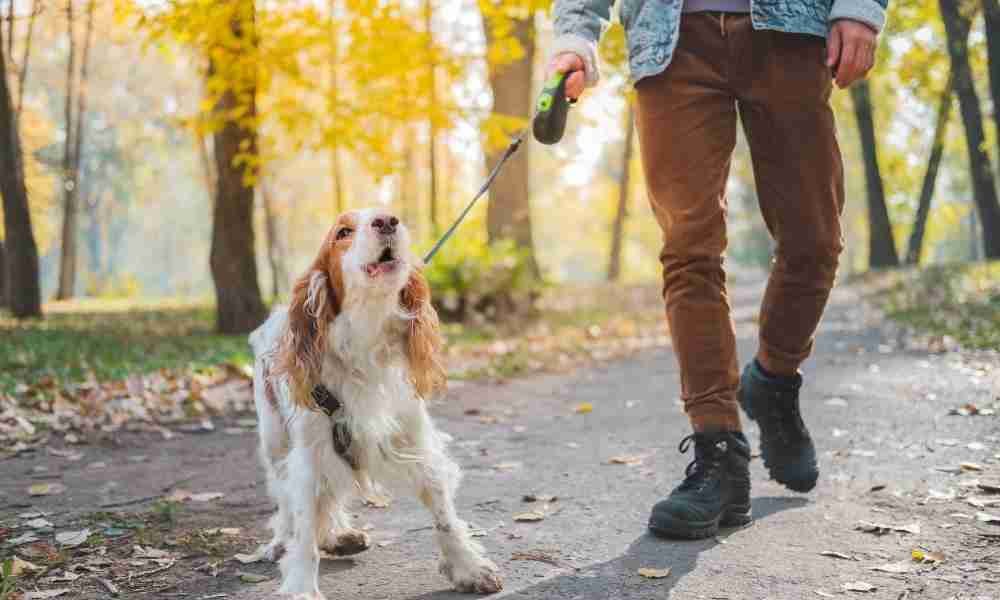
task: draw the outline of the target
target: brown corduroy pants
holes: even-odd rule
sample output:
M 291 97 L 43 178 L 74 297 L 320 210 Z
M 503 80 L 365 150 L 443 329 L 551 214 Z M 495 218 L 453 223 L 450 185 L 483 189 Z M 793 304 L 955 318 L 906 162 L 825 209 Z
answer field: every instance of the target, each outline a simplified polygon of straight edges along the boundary
M 769 373 L 793 375 L 812 350 L 814 334 L 832 287 L 842 246 L 843 168 L 829 99 L 832 88 L 831 71 L 824 65 L 825 43 L 820 37 L 753 30 L 748 15 L 697 13 L 682 15 L 678 45 L 670 66 L 662 73 L 637 83 L 637 124 L 649 199 L 665 237 L 662 252 L 665 306 L 674 348 L 679 362 L 684 406 L 695 430 L 741 429 L 736 396 L 740 376 L 724 268 L 727 202 L 725 192 L 739 113 L 749 145 L 761 212 L 776 245 L 776 255 L 761 309 L 758 360 Z

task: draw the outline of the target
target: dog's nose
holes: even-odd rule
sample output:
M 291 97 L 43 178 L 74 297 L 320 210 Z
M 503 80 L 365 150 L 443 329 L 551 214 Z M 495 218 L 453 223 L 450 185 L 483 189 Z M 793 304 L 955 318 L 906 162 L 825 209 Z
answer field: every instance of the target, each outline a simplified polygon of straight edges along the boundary
M 396 217 L 388 215 L 384 215 L 375 218 L 371 224 L 372 228 L 382 235 L 389 235 L 394 234 L 399 223 L 399 221 Z

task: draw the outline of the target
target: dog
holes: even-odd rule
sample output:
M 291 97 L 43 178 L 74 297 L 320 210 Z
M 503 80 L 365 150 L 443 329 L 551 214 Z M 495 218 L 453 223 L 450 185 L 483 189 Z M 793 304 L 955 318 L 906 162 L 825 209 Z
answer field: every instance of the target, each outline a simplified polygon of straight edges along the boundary
M 432 514 L 440 553 L 440 571 L 458 591 L 487 594 L 503 589 L 497 568 L 484 554 L 456 513 L 454 499 L 461 471 L 446 451 L 448 436 L 435 428 L 425 402 L 445 387 L 446 379 L 440 358 L 442 339 L 421 262 L 411 253 L 408 229 L 395 217 L 373 208 L 341 214 L 329 231 L 312 265 L 294 284 L 289 307 L 277 309 L 249 338 L 255 358 L 253 385 L 259 432 L 259 455 L 267 475 L 268 492 L 279 508 L 269 523 L 274 537 L 257 552 L 272 561 L 283 552 L 281 593 L 323 599 L 317 585 L 320 550 L 336 555 L 354 554 L 369 548 L 368 534 L 352 528 L 345 507 L 359 495 L 370 496 L 380 489 L 413 491 Z

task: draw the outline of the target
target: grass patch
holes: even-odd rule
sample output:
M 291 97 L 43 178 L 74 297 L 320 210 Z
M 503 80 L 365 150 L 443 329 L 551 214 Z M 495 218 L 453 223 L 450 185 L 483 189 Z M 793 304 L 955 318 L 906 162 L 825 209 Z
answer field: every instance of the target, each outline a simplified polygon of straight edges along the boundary
M 963 347 L 971 349 L 1000 349 L 1000 261 L 986 263 L 937 265 L 923 269 L 884 273 L 872 276 L 875 284 L 874 296 L 890 317 L 920 332 L 937 336 L 950 336 Z
M 134 373 L 144 374 L 164 369 L 196 370 L 226 363 L 246 364 L 251 358 L 245 335 L 227 336 L 214 333 L 214 311 L 210 306 L 175 302 L 141 303 L 114 301 L 94 301 L 54 303 L 46 307 L 46 318 L 39 320 L 17 321 L 0 313 L 0 392 L 12 392 L 20 382 L 31 385 L 49 379 L 58 384 L 76 383 L 93 378 L 101 382 L 121 380 Z
M 40 389 L 54 389 L 91 380 L 104 384 L 164 370 L 187 373 L 202 372 L 223 364 L 249 364 L 252 359 L 245 335 L 227 336 L 214 333 L 214 309 L 205 302 L 169 300 L 156 301 L 94 300 L 47 304 L 45 319 L 19 322 L 0 312 L 0 393 L 14 393 L 21 384 Z M 511 318 L 495 323 L 480 318 L 473 323 L 444 323 L 443 329 L 456 374 L 468 379 L 489 376 L 511 377 L 547 368 L 559 359 L 564 366 L 591 352 L 593 345 L 652 332 L 663 333 L 662 301 L 655 286 L 589 285 L 546 289 L 532 318 Z

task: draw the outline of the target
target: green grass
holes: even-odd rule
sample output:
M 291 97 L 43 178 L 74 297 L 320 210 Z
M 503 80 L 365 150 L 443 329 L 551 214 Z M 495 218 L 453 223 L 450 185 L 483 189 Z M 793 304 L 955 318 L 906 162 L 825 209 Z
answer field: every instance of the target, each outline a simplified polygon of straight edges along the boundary
M 878 274 L 876 284 L 879 289 L 874 295 L 890 317 L 916 330 L 930 335 L 949 336 L 968 349 L 1000 349 L 1000 260 L 988 263 L 937 265 L 923 269 Z
M 97 300 L 47 305 L 45 319 L 18 322 L 0 313 L 0 392 L 11 392 L 20 384 L 34 385 L 49 379 L 58 384 L 75 383 L 94 378 L 100 382 L 121 380 L 134 373 L 144 374 L 163 369 L 200 369 L 227 363 L 243 364 L 252 360 L 245 335 L 227 336 L 214 333 L 214 312 L 210 306 L 173 302 L 110 302 Z

